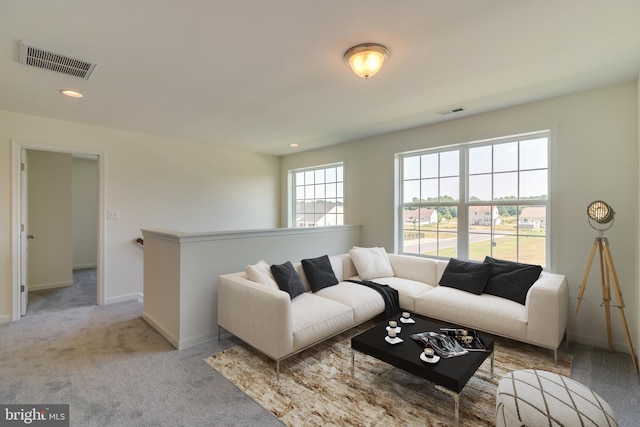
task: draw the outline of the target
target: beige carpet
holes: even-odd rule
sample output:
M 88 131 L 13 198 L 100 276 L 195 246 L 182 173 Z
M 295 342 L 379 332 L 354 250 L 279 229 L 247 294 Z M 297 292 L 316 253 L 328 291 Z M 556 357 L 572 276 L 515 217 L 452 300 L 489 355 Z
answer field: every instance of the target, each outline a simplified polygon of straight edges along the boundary
M 289 426 L 454 426 L 453 414 L 454 406 L 452 397 L 435 389 L 432 384 L 361 353 L 356 353 L 355 379 L 351 375 L 351 352 L 349 338 L 360 330 L 352 330 L 281 362 L 280 382 L 276 381 L 275 362 L 245 345 L 238 345 L 205 359 L 208 364 Z M 462 426 L 494 426 L 495 393 L 499 380 L 509 371 L 528 368 L 552 371 L 566 376 L 570 375 L 572 355 L 560 353 L 558 367 L 554 367 L 553 352 L 506 339 L 496 338 L 494 379 L 490 379 L 490 359 L 486 360 L 461 393 L 460 417 Z

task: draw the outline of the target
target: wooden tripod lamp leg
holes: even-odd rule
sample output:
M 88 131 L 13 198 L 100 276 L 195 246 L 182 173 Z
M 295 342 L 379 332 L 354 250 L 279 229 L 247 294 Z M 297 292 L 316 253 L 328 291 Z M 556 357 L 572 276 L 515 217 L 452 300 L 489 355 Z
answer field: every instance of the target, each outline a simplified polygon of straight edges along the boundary
M 608 262 L 605 264 L 603 257 L 604 247 L 603 242 L 603 238 L 599 238 L 598 242 L 600 263 L 602 291 L 603 301 L 601 305 L 604 306 L 605 312 L 606 328 L 608 340 L 608 348 L 609 352 L 613 352 L 613 347 L 611 327 L 610 304 L 611 299 L 610 292 L 610 271 Z
M 638 366 L 629 331 L 624 312 L 624 303 L 620 289 L 619 283 L 608 242 L 607 238 L 603 238 L 603 242 L 608 270 L 611 274 L 613 279 L 613 290 L 617 305 L 620 313 L 626 336 L 627 341 L 629 348 L 633 366 L 636 374 L 638 374 Z
M 587 281 L 592 264 L 595 253 L 599 240 L 600 239 L 596 238 L 593 244 L 583 278 L 577 297 L 578 301 L 569 330 L 566 336 L 565 350 L 568 347 L 570 338 L 574 328 L 577 316 L 583 297 Z

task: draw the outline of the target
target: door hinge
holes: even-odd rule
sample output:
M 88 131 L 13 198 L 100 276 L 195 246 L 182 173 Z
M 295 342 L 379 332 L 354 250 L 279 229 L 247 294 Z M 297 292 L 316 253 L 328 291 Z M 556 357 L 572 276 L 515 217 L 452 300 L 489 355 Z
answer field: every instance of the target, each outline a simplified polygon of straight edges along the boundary
M 27 168 L 26 167 L 25 163 L 21 163 L 21 171 L 23 171 Z
M 25 286 L 23 285 L 20 286 L 20 291 L 23 292 L 25 292 Z
M 21 228 L 20 231 L 23 232 L 25 231 L 25 225 L 23 224 L 21 224 Z

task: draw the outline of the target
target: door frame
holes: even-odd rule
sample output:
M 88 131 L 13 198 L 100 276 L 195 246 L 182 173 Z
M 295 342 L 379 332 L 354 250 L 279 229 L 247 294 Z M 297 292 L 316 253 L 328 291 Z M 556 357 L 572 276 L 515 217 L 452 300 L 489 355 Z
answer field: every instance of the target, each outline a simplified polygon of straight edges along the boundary
M 101 150 L 94 150 L 83 148 L 16 141 L 11 139 L 12 159 L 11 163 L 12 175 L 12 226 L 11 233 L 12 255 L 12 321 L 19 320 L 21 316 L 21 298 L 20 285 L 22 275 L 21 230 L 22 199 L 27 196 L 22 191 L 21 157 L 23 151 L 28 149 L 62 153 L 97 156 L 98 168 L 98 205 L 96 214 L 98 215 L 97 246 L 97 269 L 96 273 L 97 283 L 97 305 L 104 305 L 106 291 L 105 286 L 105 220 L 104 215 L 105 179 L 105 153 Z
M 20 285 L 24 284 L 25 290 L 20 289 L 20 316 L 25 315 L 28 304 L 29 281 L 28 280 L 28 260 L 29 232 L 28 228 L 23 231 L 22 224 L 27 224 L 28 220 L 28 197 L 20 197 L 20 211 L 19 216 L 20 226 L 20 262 L 19 281 Z M 28 171 L 22 168 L 22 163 L 27 163 L 27 151 L 23 148 L 20 152 L 20 193 L 28 195 Z

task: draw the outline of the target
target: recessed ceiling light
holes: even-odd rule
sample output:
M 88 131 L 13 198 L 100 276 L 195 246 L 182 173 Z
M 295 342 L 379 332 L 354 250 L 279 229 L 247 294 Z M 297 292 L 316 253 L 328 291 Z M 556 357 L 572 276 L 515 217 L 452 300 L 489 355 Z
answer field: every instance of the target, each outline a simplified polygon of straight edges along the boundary
M 295 143 L 292 143 L 288 145 L 292 148 L 296 148 L 299 147 L 299 144 Z
M 64 89 L 59 91 L 61 92 L 61 93 L 69 97 L 76 98 L 82 98 L 84 95 L 82 93 L 72 90 Z

